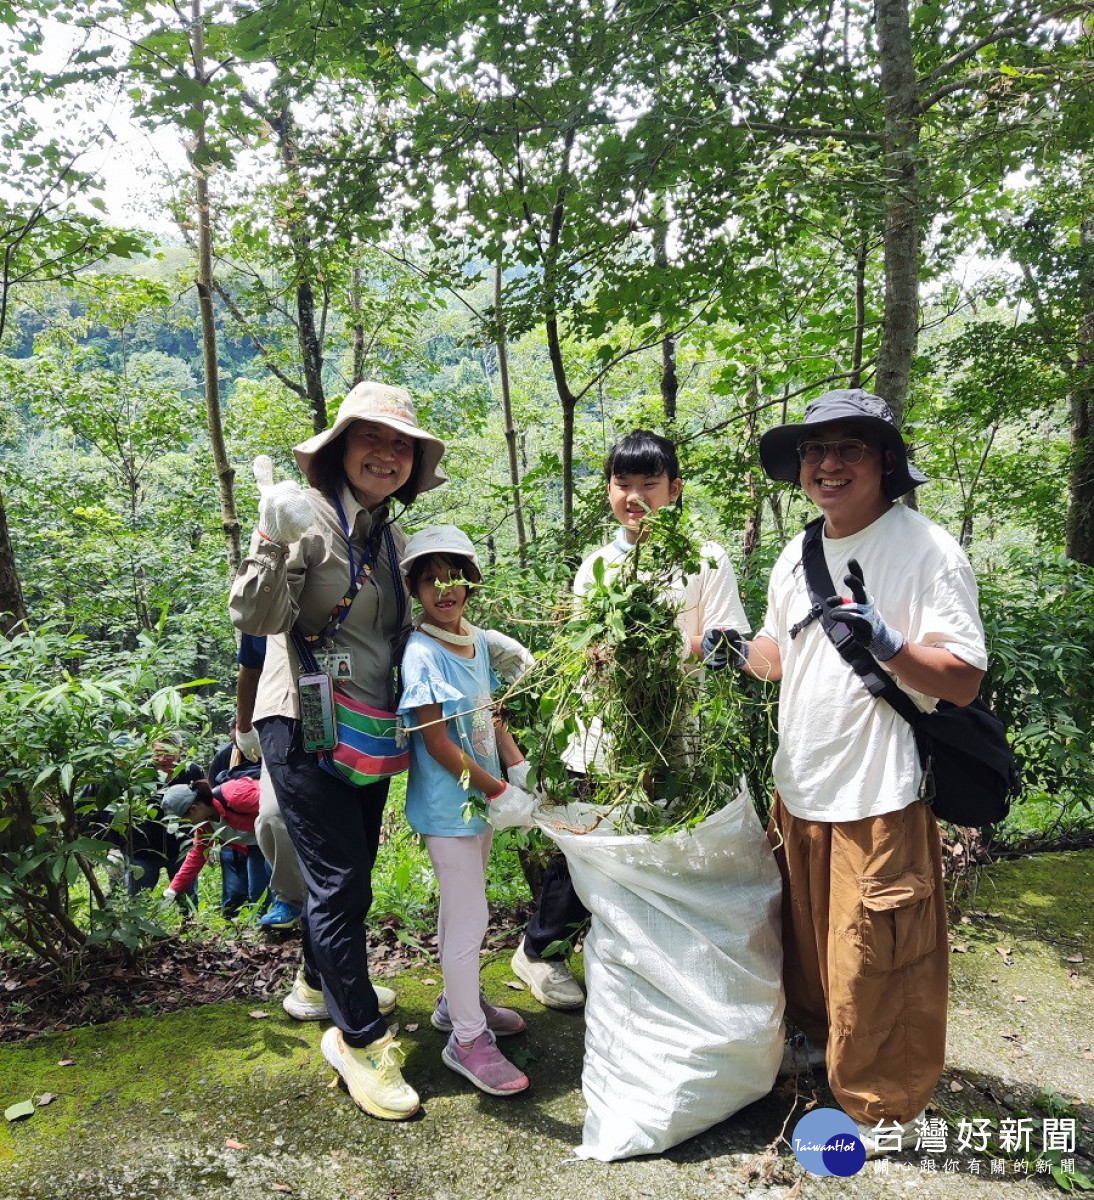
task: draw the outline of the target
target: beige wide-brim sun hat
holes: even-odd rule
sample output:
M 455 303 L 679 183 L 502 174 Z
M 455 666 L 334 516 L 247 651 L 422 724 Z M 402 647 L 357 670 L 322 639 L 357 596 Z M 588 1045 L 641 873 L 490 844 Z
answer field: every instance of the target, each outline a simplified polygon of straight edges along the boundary
M 419 425 L 411 396 L 404 388 L 372 381 L 363 381 L 355 386 L 345 397 L 339 408 L 335 422 L 331 427 L 294 447 L 293 453 L 300 468 L 307 476 L 313 456 L 343 433 L 352 422 L 362 420 L 384 425 L 422 443 L 422 457 L 415 488 L 419 494 L 432 489 L 447 481 L 447 475 L 438 466 L 446 448 L 441 440 L 423 430 Z

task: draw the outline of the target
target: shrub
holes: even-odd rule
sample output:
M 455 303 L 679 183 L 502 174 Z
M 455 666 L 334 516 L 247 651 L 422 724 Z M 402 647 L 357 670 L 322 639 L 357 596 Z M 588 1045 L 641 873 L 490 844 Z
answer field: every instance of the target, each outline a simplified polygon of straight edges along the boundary
M 104 886 L 110 843 L 90 834 L 87 818 L 91 810 L 109 808 L 117 827 L 147 815 L 159 781 L 149 753 L 154 741 L 177 728 L 198 704 L 175 688 L 157 688 L 154 667 L 158 646 L 147 638 L 135 653 L 118 653 L 111 669 L 81 674 L 84 638 L 49 625 L 0 640 L 0 728 L 4 729 L 5 754 L 0 769 L 0 941 L 21 946 L 38 958 L 60 966 L 88 947 L 111 939 L 133 947 L 157 930 L 140 909 Z

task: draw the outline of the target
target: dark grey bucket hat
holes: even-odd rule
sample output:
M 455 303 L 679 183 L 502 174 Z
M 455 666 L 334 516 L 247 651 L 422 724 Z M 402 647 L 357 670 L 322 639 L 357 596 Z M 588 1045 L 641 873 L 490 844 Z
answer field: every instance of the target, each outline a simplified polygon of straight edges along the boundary
M 861 389 L 838 389 L 821 394 L 807 406 L 801 423 L 783 425 L 769 430 L 761 436 L 759 449 L 763 470 L 771 479 L 794 483 L 800 480 L 800 463 L 797 447 L 813 427 L 840 422 L 852 422 L 878 437 L 883 447 L 893 454 L 893 468 L 884 474 L 883 489 L 886 497 L 894 500 L 927 481 L 928 477 L 908 462 L 907 449 L 889 407 L 883 399 Z

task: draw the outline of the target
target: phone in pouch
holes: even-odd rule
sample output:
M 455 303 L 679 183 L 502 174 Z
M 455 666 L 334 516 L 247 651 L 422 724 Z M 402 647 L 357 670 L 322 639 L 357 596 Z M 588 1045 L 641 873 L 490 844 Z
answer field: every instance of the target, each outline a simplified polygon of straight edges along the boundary
M 300 702 L 304 750 L 311 752 L 334 749 L 338 743 L 334 711 L 332 681 L 329 675 L 323 672 L 300 674 L 298 681 L 298 691 Z

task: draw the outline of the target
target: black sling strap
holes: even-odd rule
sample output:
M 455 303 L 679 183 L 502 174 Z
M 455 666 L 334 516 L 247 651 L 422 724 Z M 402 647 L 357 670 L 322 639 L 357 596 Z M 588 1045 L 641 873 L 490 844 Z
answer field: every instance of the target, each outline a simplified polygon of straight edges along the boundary
M 812 607 L 811 615 L 821 621 L 823 629 L 841 656 L 862 680 L 872 695 L 885 699 L 915 730 L 919 728 L 921 719 L 924 715 L 907 694 L 898 687 L 867 650 L 855 641 L 850 631 L 823 602 L 837 593 L 824 557 L 822 539 L 823 516 L 807 524 L 803 543 L 802 562 L 807 590 Z

